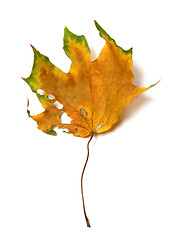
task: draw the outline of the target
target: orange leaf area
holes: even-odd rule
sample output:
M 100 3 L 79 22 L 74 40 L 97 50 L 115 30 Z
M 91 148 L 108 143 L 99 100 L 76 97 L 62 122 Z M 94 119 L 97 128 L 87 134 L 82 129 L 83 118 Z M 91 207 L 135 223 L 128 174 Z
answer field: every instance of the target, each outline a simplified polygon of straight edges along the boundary
M 65 26 L 64 35 L 64 50 L 66 54 L 72 61 L 69 72 L 65 73 L 51 63 L 48 58 L 40 53 L 32 46 L 34 53 L 34 63 L 30 77 L 24 79 L 36 94 L 45 111 L 35 116 L 31 116 L 37 123 L 39 129 L 48 134 L 56 135 L 53 127 L 66 128 L 71 133 L 76 136 L 87 137 L 94 133 L 101 133 L 109 130 L 118 120 L 123 111 L 124 106 L 129 105 L 133 99 L 150 88 L 141 88 L 133 84 L 134 77 L 132 71 L 132 48 L 126 51 L 119 47 L 116 43 L 96 21 L 95 24 L 101 37 L 105 39 L 105 44 L 98 58 L 92 62 L 90 59 L 90 49 L 84 36 L 78 36 L 70 32 Z M 73 120 L 68 124 L 61 123 L 61 117 L 64 112 Z M 56 106 L 57 101 L 64 106 L 60 109 Z M 43 90 L 43 94 L 38 93 L 39 89 Z

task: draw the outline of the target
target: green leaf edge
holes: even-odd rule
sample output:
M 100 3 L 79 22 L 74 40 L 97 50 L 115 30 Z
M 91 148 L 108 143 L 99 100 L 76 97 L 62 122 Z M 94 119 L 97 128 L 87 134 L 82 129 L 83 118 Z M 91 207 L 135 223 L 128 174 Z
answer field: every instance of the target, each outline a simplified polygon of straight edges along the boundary
M 52 69 L 57 66 L 55 66 L 55 65 L 51 63 L 48 57 L 42 54 L 37 50 L 36 49 L 34 46 L 30 45 L 34 53 L 34 57 L 33 66 L 29 77 L 27 78 L 23 78 L 23 79 L 29 86 L 33 92 L 37 93 L 37 91 L 40 87 L 40 82 L 36 79 L 36 75 L 38 74 L 36 70 L 37 66 L 37 63 L 39 59 L 40 59 L 45 62 L 47 63 L 45 64 L 49 64 Z M 60 68 L 59 70 L 61 71 Z
M 109 35 L 98 23 L 94 20 L 95 25 L 98 31 L 99 31 L 99 35 L 106 40 L 104 37 L 105 35 L 109 41 L 114 41 L 112 42 L 116 45 L 115 46 L 122 50 L 123 53 L 127 55 L 131 55 L 132 58 L 132 50 L 133 48 L 128 49 L 130 50 L 125 50 L 121 47 L 117 45 L 115 40 L 109 36 Z
M 49 135 L 56 136 L 58 134 L 52 129 L 48 129 L 48 130 L 43 133 L 45 133 Z
M 85 46 L 85 48 L 88 54 L 90 54 L 90 49 L 86 39 L 84 35 L 77 35 L 73 33 L 66 27 L 64 29 L 63 47 L 63 48 L 67 56 L 71 59 L 70 55 L 71 51 L 69 47 L 69 39 L 68 41 L 69 37 L 73 42 L 74 40 L 76 44 L 82 45 L 82 42 L 84 42 Z

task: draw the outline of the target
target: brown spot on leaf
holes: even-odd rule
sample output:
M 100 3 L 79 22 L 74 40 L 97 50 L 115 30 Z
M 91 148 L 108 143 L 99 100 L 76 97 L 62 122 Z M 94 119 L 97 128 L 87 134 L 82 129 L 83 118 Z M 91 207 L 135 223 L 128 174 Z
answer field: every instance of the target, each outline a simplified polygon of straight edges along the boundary
M 81 107 L 80 112 L 81 116 L 86 119 L 87 117 L 87 112 L 82 108 Z

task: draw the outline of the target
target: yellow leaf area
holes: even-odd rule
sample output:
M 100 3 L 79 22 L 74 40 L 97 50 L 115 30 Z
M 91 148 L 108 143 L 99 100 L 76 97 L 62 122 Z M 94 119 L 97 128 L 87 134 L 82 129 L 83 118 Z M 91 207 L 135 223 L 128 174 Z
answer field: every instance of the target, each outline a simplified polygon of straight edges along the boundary
M 53 129 L 57 126 L 59 128 L 66 128 L 69 132 L 76 136 L 87 137 L 94 133 L 101 133 L 109 130 L 118 120 L 123 111 L 124 106 L 129 105 L 133 99 L 150 88 L 141 88 L 133 84 L 134 77 L 132 71 L 132 49 L 125 51 L 121 47 L 117 46 L 115 41 L 104 31 L 96 21 L 95 23 L 96 27 L 99 31 L 100 36 L 105 39 L 105 44 L 97 60 L 91 61 L 90 56 L 90 50 L 84 36 L 78 36 L 70 32 L 65 26 L 64 35 L 64 50 L 66 54 L 72 61 L 69 72 L 65 73 L 51 63 L 48 58 L 40 53 L 33 47 L 34 55 L 34 64 L 29 78 L 24 79 L 29 85 L 34 93 L 35 92 L 45 111 L 35 116 L 31 116 L 37 123 L 39 129 L 48 134 L 57 135 Z M 64 111 L 72 119 L 69 125 L 61 123 L 61 116 Z M 57 109 L 55 102 L 57 101 L 63 105 L 63 109 Z M 44 91 L 44 96 L 38 93 L 39 88 Z M 53 100 L 48 98 L 49 94 L 54 96 Z

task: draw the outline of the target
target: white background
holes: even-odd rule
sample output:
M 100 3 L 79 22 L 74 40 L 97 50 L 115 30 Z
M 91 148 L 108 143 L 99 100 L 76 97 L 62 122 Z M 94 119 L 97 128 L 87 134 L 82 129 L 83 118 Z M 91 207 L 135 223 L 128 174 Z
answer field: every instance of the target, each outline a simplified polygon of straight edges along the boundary
M 180 152 L 179 148 L 180 124 L 179 110 L 180 106 L 179 89 L 180 85 L 179 68 L 180 43 L 179 28 L 180 18 L 178 1 L 129 1 L 79 1 L 22 1 L 3 1 L 0 8 L 1 36 L 0 41 L 1 77 L 0 81 L 1 97 L 1 108 L 0 183 L 0 240 L 67 240 L 78 239 L 97 240 L 101 239 L 126 240 L 180 240 Z M 85 162 L 87 151 L 86 146 L 88 139 L 79 138 L 60 132 L 57 137 L 47 135 L 38 130 L 34 121 L 28 117 L 26 112 L 27 96 L 29 100 L 31 113 L 38 113 L 42 110 L 38 101 L 28 86 L 21 78 L 30 76 L 33 60 L 33 52 L 29 45 L 33 45 L 42 53 L 48 56 L 53 64 L 65 71 L 69 71 L 70 61 L 62 50 L 64 25 L 68 27 L 72 32 L 78 35 L 84 34 L 92 51 L 92 59 L 96 58 L 104 44 L 94 25 L 94 19 L 116 40 L 117 44 L 126 49 L 133 47 L 133 54 L 135 82 L 138 86 L 148 86 L 161 79 L 160 83 L 133 101 L 131 105 L 126 107 L 119 124 L 113 131 L 95 137 L 90 146 L 90 157 L 84 177 L 84 190 L 87 213 L 89 217 L 92 227 L 87 229 L 83 213 L 80 186 L 80 176 Z

